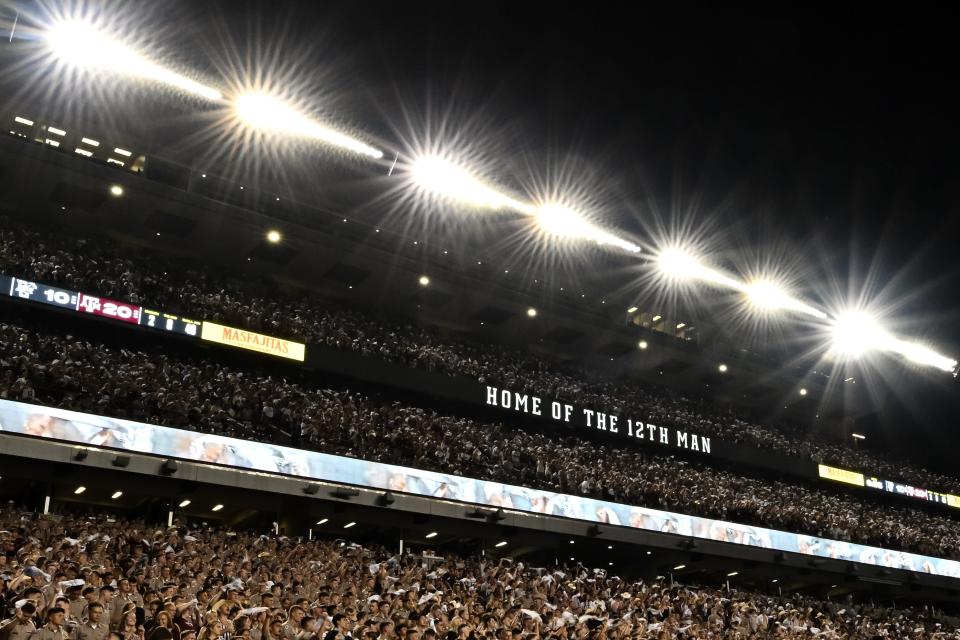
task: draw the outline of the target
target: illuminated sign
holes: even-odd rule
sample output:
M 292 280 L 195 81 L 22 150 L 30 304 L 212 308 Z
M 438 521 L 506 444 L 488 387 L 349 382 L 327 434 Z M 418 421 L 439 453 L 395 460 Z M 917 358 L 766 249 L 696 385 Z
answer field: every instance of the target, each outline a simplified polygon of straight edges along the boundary
M 141 326 L 167 332 L 175 333 L 193 337 L 197 337 L 200 332 L 201 322 L 188 319 L 165 313 L 144 308 L 142 311 L 141 322 Z
M 863 474 L 856 472 L 820 464 L 818 467 L 819 477 L 828 479 L 861 487 L 865 486 L 865 480 Z
M 305 348 L 304 344 L 218 324 L 204 321 L 201 330 L 201 338 L 208 341 L 259 352 L 299 361 L 305 361 Z
M 189 431 L 4 400 L 0 400 L 0 432 L 61 440 L 88 446 L 107 447 L 166 458 L 175 458 L 254 471 L 298 477 L 449 500 L 524 513 L 554 516 L 631 529 L 670 533 L 687 538 L 696 538 L 937 575 L 960 578 L 960 561 L 934 557 L 683 514 L 444 473 L 346 457 L 206 433 Z
M 866 477 L 859 472 L 822 465 L 818 467 L 820 477 L 836 481 L 912 498 L 945 505 L 956 508 L 960 508 L 960 497 L 931 490 L 911 486 L 903 483 L 886 480 L 875 477 Z

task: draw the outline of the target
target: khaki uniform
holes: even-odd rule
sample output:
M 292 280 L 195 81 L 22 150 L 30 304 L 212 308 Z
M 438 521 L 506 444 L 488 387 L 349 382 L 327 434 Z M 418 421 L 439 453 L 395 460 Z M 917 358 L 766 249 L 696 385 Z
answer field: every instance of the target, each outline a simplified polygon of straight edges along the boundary
M 31 634 L 36 631 L 36 627 L 30 619 L 22 622 L 14 618 L 6 624 L 0 627 L 0 640 L 28 640 Z
M 106 640 L 109 634 L 109 625 L 101 621 L 95 626 L 88 622 L 84 622 L 76 628 L 74 635 L 74 640 Z
M 70 636 L 65 627 L 61 626 L 57 627 L 47 624 L 35 631 L 30 635 L 29 640 L 71 640 Z

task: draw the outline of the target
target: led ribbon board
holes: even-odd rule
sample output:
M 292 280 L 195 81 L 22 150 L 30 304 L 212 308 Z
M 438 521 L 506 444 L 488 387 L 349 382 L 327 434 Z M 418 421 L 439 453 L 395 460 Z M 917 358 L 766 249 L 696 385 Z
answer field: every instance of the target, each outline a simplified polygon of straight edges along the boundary
M 351 458 L 275 445 L 128 421 L 9 401 L 0 399 L 0 432 L 46 438 L 91 446 L 102 446 L 144 454 L 371 488 L 458 501 L 487 507 L 541 514 L 756 547 L 956 578 L 960 578 L 960 562 L 840 541 L 582 497 Z

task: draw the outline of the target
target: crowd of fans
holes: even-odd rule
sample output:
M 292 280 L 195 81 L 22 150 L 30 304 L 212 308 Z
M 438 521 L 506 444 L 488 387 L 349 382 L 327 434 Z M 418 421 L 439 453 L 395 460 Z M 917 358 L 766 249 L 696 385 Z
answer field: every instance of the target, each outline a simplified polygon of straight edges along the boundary
M 490 558 L 391 553 L 387 548 L 211 528 L 157 527 L 144 522 L 52 516 L 35 519 L 8 508 L 0 511 L 0 615 L 0 640 L 459 640 L 563 640 L 821 638 L 825 640 L 887 638 L 918 640 L 960 638 L 955 622 L 932 607 L 903 608 L 821 600 L 797 594 L 783 596 L 679 584 L 663 579 L 647 582 L 577 565 L 538 567 Z
M 801 456 L 930 489 L 960 493 L 960 479 L 926 470 L 916 465 L 787 429 L 772 429 L 720 408 L 689 399 L 668 390 L 612 380 L 588 371 L 561 366 L 542 357 L 506 347 L 441 336 L 410 323 L 340 308 L 302 290 L 291 295 L 269 284 L 246 278 L 238 282 L 208 266 L 199 271 L 184 267 L 182 261 L 123 247 L 111 242 L 30 229 L 9 218 L 0 218 L 0 269 L 2 273 L 149 306 L 195 318 L 217 321 L 277 336 L 343 349 L 445 374 L 470 376 L 482 383 L 609 410 L 620 415 L 642 416 L 657 425 L 673 425 L 730 441 Z
M 955 519 L 925 510 L 878 503 L 843 490 L 751 477 L 666 457 L 649 458 L 633 448 L 616 449 L 570 436 L 560 439 L 496 424 L 484 424 L 426 409 L 372 399 L 355 392 L 320 388 L 305 376 L 283 380 L 260 372 L 235 370 L 217 361 L 176 354 L 165 349 L 150 353 L 114 347 L 65 334 L 52 326 L 38 329 L 7 323 L 0 324 L 0 397 L 253 440 L 288 442 L 291 435 L 298 446 L 347 456 L 643 506 L 941 557 L 960 558 L 960 529 Z

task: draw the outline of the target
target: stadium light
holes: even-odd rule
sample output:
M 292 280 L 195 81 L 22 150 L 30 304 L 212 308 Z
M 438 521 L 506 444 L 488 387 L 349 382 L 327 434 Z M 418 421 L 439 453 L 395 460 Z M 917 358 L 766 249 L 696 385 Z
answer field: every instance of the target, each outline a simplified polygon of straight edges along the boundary
M 479 207 L 494 209 L 508 209 L 530 214 L 534 211 L 533 207 L 496 190 L 465 168 L 452 161 L 436 155 L 426 155 L 416 159 L 409 170 L 416 185 L 428 192 Z
M 630 314 L 631 314 L 635 313 L 638 309 L 638 307 L 636 306 L 631 306 L 631 307 L 627 309 L 627 313 Z
M 420 277 L 418 281 L 421 286 L 428 286 L 430 283 L 430 278 L 425 275 L 420 276 Z
M 266 235 L 267 241 L 273 244 L 279 243 L 282 239 L 282 234 L 277 230 L 269 230 Z
M 187 499 L 185 499 L 178 504 L 179 508 L 184 508 L 190 505 L 191 504 L 191 500 Z
M 725 373 L 728 371 L 728 367 L 725 363 L 721 363 L 718 367 L 718 371 L 721 373 Z
M 123 492 L 118 490 L 112 494 L 111 499 L 115 500 L 123 496 Z
M 322 525 L 328 522 L 330 520 L 327 518 L 322 518 L 321 520 L 317 521 L 316 525 Z
M 858 440 L 865 440 L 866 438 L 867 437 L 862 434 L 856 433 L 851 433 L 851 437 Z
M 537 208 L 533 214 L 540 228 L 547 234 L 560 238 L 592 241 L 602 245 L 608 244 L 635 253 L 642 251 L 639 246 L 601 229 L 592 224 L 581 214 L 567 206 L 556 203 L 546 203 Z
M 437 536 L 438 534 L 438 532 L 434 531 L 427 534 L 426 534 L 425 538 L 427 539 L 431 539 Z
M 79 495 L 85 492 L 86 491 L 86 487 L 82 485 L 77 487 L 74 491 L 74 495 Z
M 526 310 L 526 315 L 530 318 L 535 318 L 538 314 L 538 312 L 536 308 L 530 307 Z
M 507 541 L 503 540 L 505 541 L 501 541 L 496 544 L 495 547 L 499 548 L 504 546 L 507 545 Z
M 648 347 L 648 343 L 646 340 L 642 340 L 638 342 L 638 348 L 642 350 L 646 350 Z
M 124 189 L 119 185 L 112 185 L 110 188 L 110 192 L 112 196 L 117 197 L 121 197 L 124 193 Z
M 376 159 L 383 158 L 383 152 L 361 141 L 328 127 L 300 112 L 292 106 L 277 98 L 264 93 L 247 93 L 234 100 L 235 113 L 242 121 L 252 128 L 315 139 L 340 148 Z
M 681 564 L 676 566 L 672 569 L 675 571 L 679 571 L 686 568 L 686 566 L 685 564 Z
M 75 67 L 100 70 L 129 75 L 159 82 L 212 101 L 222 100 L 221 92 L 175 72 L 150 60 L 118 40 L 113 38 L 90 23 L 82 20 L 65 20 L 54 25 L 46 34 L 47 43 L 52 54 L 63 63 Z
M 808 395 L 808 391 L 806 388 L 802 388 L 798 391 L 801 396 L 805 396 Z
M 827 319 L 827 314 L 815 308 L 788 294 L 782 286 L 770 280 L 762 279 L 745 284 L 743 288 L 744 293 L 752 308 L 760 312 L 767 313 L 777 311 L 792 311 L 804 313 L 822 319 Z
M 345 529 L 351 528 L 356 525 L 356 521 L 352 521 L 347 523 L 342 527 Z
M 218 504 L 213 507 L 212 507 L 211 511 L 216 512 L 218 512 L 224 508 L 224 504 Z

